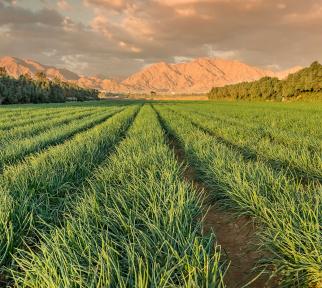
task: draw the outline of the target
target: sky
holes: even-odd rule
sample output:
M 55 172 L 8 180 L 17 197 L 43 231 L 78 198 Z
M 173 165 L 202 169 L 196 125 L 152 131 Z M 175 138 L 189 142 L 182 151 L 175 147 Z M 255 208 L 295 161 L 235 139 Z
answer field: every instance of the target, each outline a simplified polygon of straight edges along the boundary
M 199 57 L 213 57 L 238 60 L 257 67 L 275 70 L 283 70 L 297 65 L 306 66 L 316 60 L 322 62 L 322 0 L 0 0 L 0 56 L 7 55 L 36 60 L 43 64 L 64 67 L 82 75 L 103 75 L 107 77 L 119 76 L 124 77 L 154 62 L 180 62 Z

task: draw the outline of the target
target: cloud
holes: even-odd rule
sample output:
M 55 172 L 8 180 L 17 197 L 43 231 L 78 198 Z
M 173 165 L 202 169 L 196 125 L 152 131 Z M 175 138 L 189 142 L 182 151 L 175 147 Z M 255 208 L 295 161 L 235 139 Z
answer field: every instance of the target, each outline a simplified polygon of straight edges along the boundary
M 262 67 L 278 62 L 282 68 L 297 64 L 306 65 L 315 59 L 321 60 L 321 55 L 316 48 L 322 44 L 321 30 L 319 28 L 322 24 L 322 2 L 313 0 L 303 1 L 296 1 L 289 0 L 281 1 L 243 0 L 187 1 L 183 0 L 167 1 L 149 1 L 135 7 L 135 11 L 125 10 L 120 13 L 123 18 L 115 33 L 133 41 L 133 44 L 141 48 L 146 58 L 172 60 L 175 54 L 185 57 L 211 56 L 229 58 L 236 58 Z M 143 28 L 137 27 L 136 23 L 140 23 Z M 144 35 L 143 31 L 149 31 L 148 35 Z M 134 40 L 130 37 L 135 35 Z M 213 47 L 212 51 L 208 47 Z M 113 34 L 113 28 L 110 32 Z
M 72 6 L 65 0 L 58 0 L 57 4 L 58 8 L 62 10 L 67 11 L 72 9 Z
M 55 49 L 50 49 L 52 50 L 43 51 L 42 54 L 48 57 L 52 57 L 56 55 L 57 54 L 57 50 Z
M 209 57 L 219 58 L 226 59 L 237 59 L 240 57 L 239 52 L 238 50 L 216 50 L 213 46 L 209 45 L 205 45 L 205 47 L 208 51 L 207 53 Z
M 75 69 L 84 74 L 128 74 L 141 67 L 156 61 L 180 61 L 197 57 L 206 56 L 240 60 L 256 66 L 287 68 L 294 65 L 306 65 L 315 60 L 322 60 L 320 49 L 322 45 L 322 4 L 320 0 L 168 0 L 79 0 L 76 10 L 75 0 L 64 0 L 54 1 L 54 5 L 48 6 L 48 1 L 39 6 L 39 10 L 26 4 L 22 6 L 20 0 L 15 5 L 9 0 L 0 0 L 0 54 L 13 54 L 17 56 L 32 57 L 44 63 L 72 67 L 72 62 L 75 61 Z M 80 10 L 88 21 L 74 15 Z M 51 51 L 57 51 L 52 56 Z
M 82 71 L 86 70 L 89 66 L 89 63 L 85 61 L 84 60 L 84 55 L 78 54 L 76 55 L 65 55 L 61 57 L 62 62 L 63 60 L 64 65 L 66 68 L 71 70 L 72 71 Z
M 48 26 L 58 26 L 63 22 L 63 18 L 57 11 L 44 8 L 35 12 L 13 5 L 6 6 L 0 2 L 0 25 L 11 25 L 9 24 L 15 25 L 42 24 Z
M 85 4 L 95 6 L 101 7 L 105 9 L 121 10 L 127 7 L 129 3 L 127 0 L 85 0 Z

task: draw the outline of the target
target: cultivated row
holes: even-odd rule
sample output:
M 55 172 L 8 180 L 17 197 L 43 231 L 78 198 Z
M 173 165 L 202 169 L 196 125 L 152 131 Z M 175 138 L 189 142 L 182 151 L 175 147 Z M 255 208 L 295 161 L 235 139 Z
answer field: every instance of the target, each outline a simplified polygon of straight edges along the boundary
M 260 237 L 264 246 L 271 254 L 266 263 L 275 268 L 277 273 L 284 283 L 293 288 L 295 284 L 301 287 L 313 287 L 322 281 L 321 269 L 322 261 L 321 229 L 322 193 L 321 186 L 311 184 L 304 186 L 291 180 L 283 170 L 277 171 L 271 168 L 261 161 L 247 161 L 240 154 L 212 136 L 197 128 L 187 119 L 162 106 L 156 106 L 157 110 L 162 118 L 168 130 L 182 145 L 191 165 L 195 167 L 201 180 L 213 191 L 213 198 L 225 205 L 237 209 L 242 213 L 254 216 L 263 228 Z
M 293 138 L 288 138 L 287 134 L 277 136 L 278 132 L 264 132 L 260 126 L 250 128 L 237 125 L 228 125 L 223 121 L 215 121 L 208 116 L 195 113 L 193 114 L 186 111 L 179 111 L 179 113 L 189 119 L 197 126 L 211 134 L 220 141 L 240 152 L 247 159 L 262 160 L 276 169 L 281 169 L 288 170 L 293 177 L 308 180 L 315 180 L 322 183 L 322 143 L 316 140 L 315 143 L 310 142 L 304 137 Z M 172 110 L 177 111 L 177 109 L 171 107 Z
M 224 287 L 222 270 L 219 251 L 214 244 L 214 236 L 204 237 L 200 235 L 201 226 L 198 220 L 201 212 L 201 203 L 196 191 L 182 180 L 182 172 L 172 152 L 165 143 L 164 135 L 156 116 L 151 107 L 145 105 L 139 113 L 125 140 L 118 146 L 116 151 L 96 173 L 84 188 L 63 227 L 52 229 L 42 237 L 38 248 L 16 254 L 15 259 L 16 266 L 12 272 L 15 283 L 20 287 Z
M 24 162 L 13 166 L 9 166 L 4 170 L 0 180 L 0 204 L 0 263 L 9 263 L 11 254 L 21 245 L 22 241 L 30 241 L 37 231 L 45 228 L 48 223 L 58 223 L 67 204 L 66 199 L 74 193 L 76 187 L 82 183 L 86 177 L 90 175 L 95 167 L 104 160 L 107 154 L 121 138 L 131 122 L 138 109 L 137 105 L 128 108 L 89 130 L 80 133 L 70 140 L 60 145 L 52 147 L 32 157 L 26 158 Z M 91 119 L 81 128 L 74 125 L 72 129 L 80 131 L 93 126 L 108 117 L 106 113 L 98 119 Z

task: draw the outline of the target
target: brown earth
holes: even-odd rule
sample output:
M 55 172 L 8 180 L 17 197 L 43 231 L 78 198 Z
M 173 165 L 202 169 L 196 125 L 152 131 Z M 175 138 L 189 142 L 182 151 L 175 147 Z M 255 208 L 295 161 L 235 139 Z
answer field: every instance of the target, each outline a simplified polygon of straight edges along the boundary
M 184 179 L 191 184 L 202 194 L 204 199 L 202 220 L 203 226 L 203 234 L 205 235 L 214 232 L 218 243 L 221 247 L 230 263 L 229 268 L 224 277 L 224 281 L 228 288 L 240 288 L 244 287 L 255 288 L 268 288 L 279 287 L 276 283 L 276 279 L 271 280 L 268 275 L 256 268 L 258 261 L 268 254 L 264 251 L 259 251 L 258 240 L 255 235 L 258 229 L 250 217 L 243 216 L 239 216 L 234 212 L 226 209 L 224 210 L 219 207 L 218 204 L 212 205 L 209 203 L 213 202 L 211 195 L 213 192 L 208 189 L 203 182 L 197 180 L 197 176 L 196 172 L 186 161 L 185 152 L 171 135 L 168 135 L 168 146 L 172 148 L 179 163 L 182 163 L 184 168 Z
M 214 233 L 218 242 L 230 263 L 229 268 L 223 279 L 228 288 L 240 288 L 249 283 L 246 287 L 253 288 L 268 288 L 275 287 L 273 283 L 269 283 L 269 278 L 267 274 L 261 274 L 262 271 L 256 270 L 255 268 L 259 260 L 266 256 L 266 253 L 258 250 L 258 241 L 256 235 L 257 228 L 253 221 L 250 217 L 242 216 L 238 216 L 232 211 L 222 209 L 217 205 L 208 205 L 211 200 L 211 191 L 201 182 L 196 180 L 196 173 L 190 166 L 186 166 L 184 173 L 185 180 L 192 183 L 196 189 L 205 195 L 204 214 L 202 218 L 203 226 L 203 233 L 206 235 L 212 232 Z M 176 147 L 175 152 L 180 161 L 184 161 L 181 153 Z

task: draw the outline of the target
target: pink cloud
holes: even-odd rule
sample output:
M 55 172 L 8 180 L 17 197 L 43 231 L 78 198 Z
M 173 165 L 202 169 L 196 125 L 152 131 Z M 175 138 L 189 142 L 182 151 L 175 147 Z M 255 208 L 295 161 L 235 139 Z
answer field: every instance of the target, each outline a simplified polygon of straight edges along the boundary
M 62 10 L 67 11 L 72 9 L 72 6 L 65 0 L 59 0 L 57 3 L 58 8 Z

